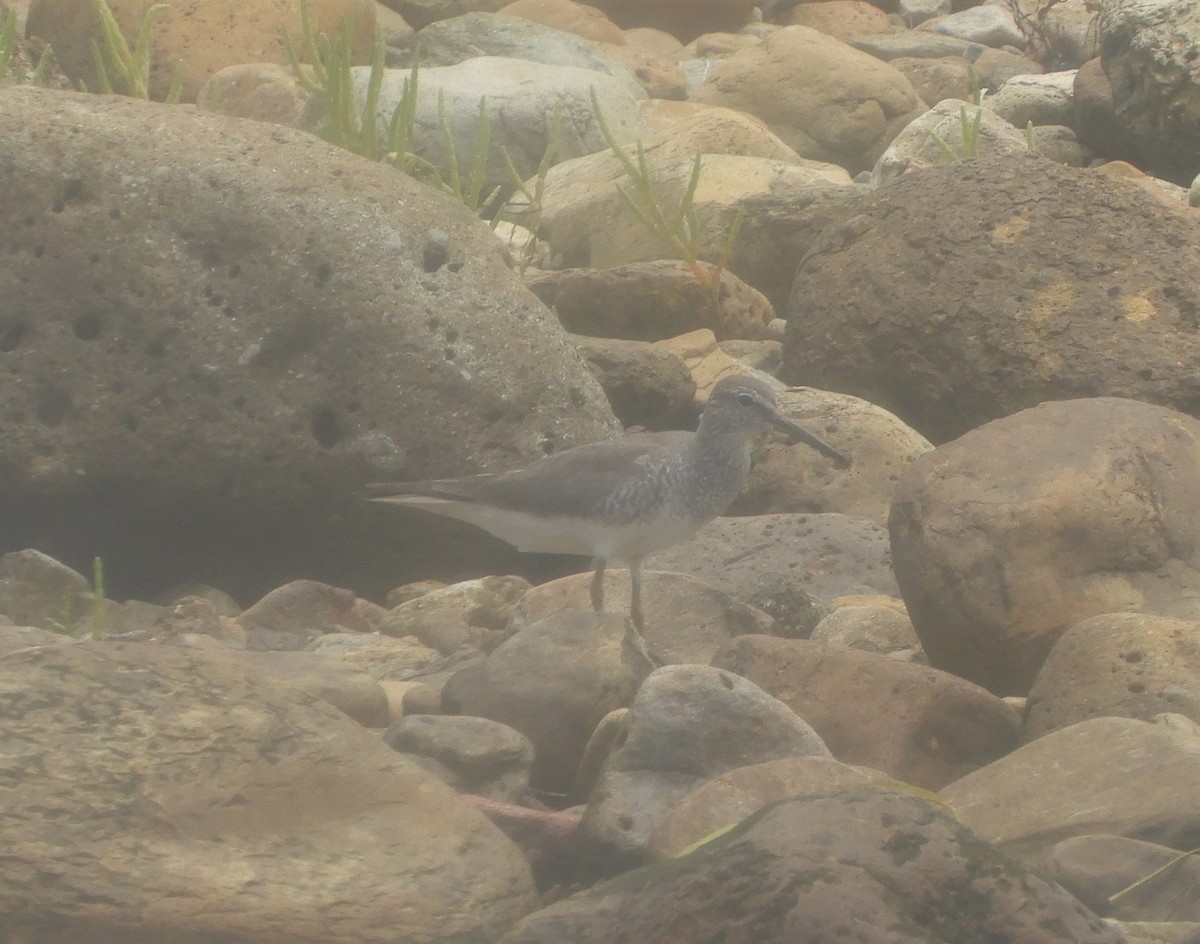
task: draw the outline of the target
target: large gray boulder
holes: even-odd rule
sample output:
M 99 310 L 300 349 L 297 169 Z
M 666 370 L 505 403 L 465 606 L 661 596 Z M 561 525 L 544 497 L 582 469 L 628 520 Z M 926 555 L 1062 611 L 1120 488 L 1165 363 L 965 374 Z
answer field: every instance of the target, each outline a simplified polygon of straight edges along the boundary
M 454 552 L 441 520 L 381 510 L 359 498 L 364 481 L 428 477 L 522 465 L 558 447 L 604 438 L 618 429 L 603 394 L 547 310 L 520 283 L 492 234 L 460 205 L 386 167 L 372 164 L 298 131 L 119 98 L 11 87 L 0 91 L 0 228 L 10 236 L 0 276 L 0 470 L 0 506 L 5 548 L 35 546 L 82 570 L 96 553 L 105 557 L 112 591 L 146 595 L 180 580 L 202 580 L 249 599 L 299 575 L 375 593 L 452 558 L 462 568 L 497 546 L 473 533 Z

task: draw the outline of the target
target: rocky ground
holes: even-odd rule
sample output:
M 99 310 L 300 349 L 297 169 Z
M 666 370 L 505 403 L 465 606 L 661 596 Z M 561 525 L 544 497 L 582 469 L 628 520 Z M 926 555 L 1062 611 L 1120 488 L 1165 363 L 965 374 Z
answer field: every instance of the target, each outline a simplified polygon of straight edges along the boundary
M 537 198 L 493 231 L 455 198 L 317 138 L 321 110 L 288 68 L 282 30 L 300 36 L 299 7 L 265 0 L 163 11 L 151 36 L 150 97 L 162 98 L 179 61 L 183 105 L 90 94 L 97 21 L 79 0 L 18 3 L 22 36 L 0 88 L 0 710 L 4 840 L 0 864 L 0 937 L 5 941 L 490 944 L 528 942 L 864 942 L 1196 944 L 1200 934 L 1200 642 L 1200 216 L 1200 0 L 775 0 L 514 0 L 313 0 L 311 20 L 329 33 L 345 20 L 356 61 L 366 62 L 377 26 L 388 43 L 379 110 L 390 115 L 421 48 L 414 149 L 433 162 L 474 148 L 482 94 L 492 127 L 488 182 L 508 187 L 501 143 Z M 717 378 L 750 369 L 781 378 L 781 408 L 854 459 L 848 470 L 772 438 L 729 516 L 649 561 L 644 640 L 630 632 L 627 574 L 608 572 L 605 614 L 592 613 L 582 561 L 527 558 L 465 525 L 362 501 L 363 484 L 504 469 L 632 427 L 686 428 Z M 740 209 L 744 218 L 724 272 L 674 259 L 616 192 L 631 185 L 595 120 L 593 94 L 615 139 L 640 145 L 662 201 L 678 200 L 701 153 L 694 205 L 700 254 L 714 259 Z M 57 57 L 42 88 L 26 81 L 47 41 Z M 112 11 L 131 36 L 141 6 L 121 0 Z M 537 176 L 558 109 L 554 166 Z

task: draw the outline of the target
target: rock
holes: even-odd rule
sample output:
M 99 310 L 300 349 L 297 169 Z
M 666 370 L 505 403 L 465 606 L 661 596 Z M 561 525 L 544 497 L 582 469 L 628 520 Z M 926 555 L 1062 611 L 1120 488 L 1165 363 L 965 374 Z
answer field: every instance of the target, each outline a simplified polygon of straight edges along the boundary
M 1190 474 L 1200 459 L 1200 421 L 1161 407 L 1112 397 L 1047 403 L 984 426 L 915 460 L 897 484 L 890 526 L 894 566 L 902 595 L 931 664 L 1003 694 L 1026 695 L 1054 643 L 1067 629 L 1090 616 L 1127 610 L 1196 619 L 1200 572 L 1192 540 L 1200 501 L 1200 477 Z
M 401 14 L 406 21 L 416 30 L 420 30 L 434 22 L 474 12 L 487 12 L 494 13 L 507 4 L 510 0 L 387 0 L 385 6 Z
M 409 679 L 433 670 L 443 662 L 437 651 L 421 644 L 412 636 L 396 639 L 376 634 L 348 634 L 334 632 L 318 637 L 309 644 L 309 648 L 313 651 L 338 658 L 380 680 L 400 680 Z
M 730 639 L 746 633 L 770 633 L 778 631 L 775 621 L 766 613 L 686 574 L 650 570 L 643 574 L 643 606 L 645 618 L 645 640 L 651 656 L 660 664 L 696 663 L 707 664 L 719 647 Z M 564 610 L 586 611 L 590 609 L 590 574 L 578 574 L 542 584 L 525 595 L 514 614 L 513 627 L 523 628 Z M 606 609 L 611 613 L 625 613 L 629 607 L 630 583 L 627 570 L 609 569 L 604 579 Z
M 973 684 L 930 667 L 901 662 L 875 653 L 829 646 L 806 640 L 787 640 L 747 635 L 727 643 L 713 658 L 713 665 L 743 675 L 782 701 L 815 728 L 838 761 L 880 769 L 900 781 L 935 790 L 998 758 L 1017 745 L 1021 724 L 1020 716 L 1000 699 Z
M 969 100 L 971 96 L 970 62 L 963 56 L 936 58 L 898 57 L 890 60 L 890 64 L 908 78 L 920 98 L 927 103 L 937 103 L 947 99 Z
M 451 157 L 444 127 L 448 127 L 459 166 L 468 167 L 479 141 L 481 101 L 488 115 L 490 149 L 481 193 L 485 196 L 498 186 L 503 194 L 513 191 L 513 176 L 502 153 L 506 149 L 519 178 L 534 176 L 550 144 L 555 108 L 561 109 L 560 134 L 555 152 L 558 162 L 607 148 L 591 104 L 593 90 L 613 137 L 621 143 L 636 139 L 640 130 L 636 96 L 645 94 L 630 75 L 623 81 L 585 67 L 546 64 L 516 57 L 478 56 L 447 66 L 424 66 L 420 70 L 412 143 L 413 152 L 439 168 L 449 168 Z M 386 69 L 382 77 L 377 112 L 381 129 L 387 129 L 411 78 L 410 69 Z M 365 103 L 370 75 L 369 67 L 352 69 L 355 99 L 360 106 Z M 515 18 L 505 18 L 533 30 L 548 30 Z M 588 46 L 586 42 L 570 36 L 572 42 Z
M 931 27 L 940 33 L 972 42 L 994 47 L 1009 46 L 1023 49 L 1027 44 L 1027 39 L 1018 26 L 1010 10 L 999 6 L 985 4 L 961 10 L 940 19 Z
M 855 36 L 891 32 L 892 26 L 885 12 L 877 6 L 862 0 L 822 0 L 822 2 L 796 3 L 780 18 L 780 24 L 786 26 L 801 26 L 813 29 L 844 42 Z
M 644 681 L 630 707 L 623 736 L 608 755 L 591 794 L 581 825 L 581 853 L 590 872 L 608 875 L 642 863 L 649 838 L 670 808 L 701 782 L 734 768 L 784 757 L 829 754 L 814 730 L 782 703 L 745 678 L 707 666 L 675 665 L 658 669 Z
M 808 388 L 791 388 L 778 394 L 779 405 L 788 416 L 829 442 L 852 459 L 854 465 L 843 471 L 804 445 L 786 443 L 783 436 L 773 435 L 756 455 L 755 464 L 741 494 L 727 512 L 733 515 L 754 515 L 796 512 L 837 513 L 866 517 L 885 525 L 897 478 L 917 456 L 934 448 L 924 437 L 881 408 L 852 396 Z
M 11 625 L 0 625 L 0 656 L 5 656 L 12 652 L 25 650 L 30 648 L 68 643 L 69 639 L 62 634 L 34 627 Z
M 644 48 L 629 43 L 622 45 L 608 45 L 605 50 L 608 55 L 632 74 L 650 98 L 662 100 L 683 100 L 687 95 L 687 77 L 677 59 L 657 56 Z
M 383 736 L 384 743 L 399 752 L 433 762 L 435 772 L 458 792 L 465 792 L 496 800 L 516 802 L 522 798 L 528 786 L 530 770 L 534 757 L 534 747 L 530 740 L 510 727 L 484 718 L 434 715 L 410 715 L 390 724 Z
M 377 627 L 377 616 L 372 620 L 373 613 L 365 614 L 361 602 L 352 591 L 309 580 L 297 580 L 273 590 L 238 616 L 237 621 L 247 632 L 247 645 L 253 649 L 301 649 L 318 636 L 328 632 L 351 630 L 366 633 L 373 632 Z
M 1191 106 L 1200 81 L 1200 4 L 1199 0 L 1103 0 L 1097 22 L 1097 42 L 1100 48 L 1103 69 L 1110 81 L 1117 124 L 1133 139 L 1139 165 L 1155 174 L 1185 186 L 1200 172 L 1200 118 Z
M 877 188 L 908 172 L 955 163 L 943 147 L 943 142 L 958 159 L 969 159 L 983 153 L 993 160 L 1005 155 L 1015 156 L 1029 151 L 1026 135 L 1006 120 L 988 109 L 964 101 L 948 99 L 940 102 L 908 124 L 895 138 L 879 158 L 871 172 L 872 182 Z M 975 133 L 978 121 L 978 133 L 974 155 L 964 139 Z
M 846 171 L 832 165 L 808 161 L 798 164 L 759 157 L 705 152 L 692 205 L 700 228 L 697 253 L 702 260 L 719 258 L 740 208 L 744 217 L 728 268 L 773 303 L 784 295 L 796 262 L 819 231 L 843 214 L 843 205 L 856 191 Z M 563 267 L 593 267 L 601 269 L 659 259 L 667 254 L 658 238 L 641 223 L 618 194 L 616 186 L 631 189 L 631 182 L 612 154 L 597 154 L 555 165 L 545 179 L 542 217 L 549 246 Z M 695 164 L 695 150 L 683 156 L 667 156 L 670 152 L 646 152 L 648 170 L 660 207 L 675 208 L 688 188 Z
M 166 97 L 177 67 L 182 87 L 181 101 L 193 103 L 206 80 L 224 67 L 248 62 L 289 64 L 284 38 L 286 32 L 303 55 L 300 6 L 290 0 L 251 0 L 232 9 L 216 4 L 196 4 L 185 8 L 168 6 L 155 17 L 150 44 L 149 96 L 160 101 Z M 82 81 L 89 89 L 99 89 L 91 43 L 103 43 L 100 20 L 95 4 L 80 4 L 71 0 L 30 0 L 26 28 L 27 35 L 40 37 L 52 46 L 56 62 L 76 86 Z M 366 0 L 309 0 L 308 14 L 314 32 L 338 38 L 347 22 L 354 62 L 368 62 L 375 23 L 374 5 Z M 146 6 L 137 0 L 111 0 L 108 6 L 132 49 Z M 124 91 L 117 80 L 117 74 L 109 62 L 106 69 L 118 92 Z
M 1200 882 L 1200 861 L 1194 857 L 1180 859 L 1179 851 L 1140 840 L 1108 835 L 1084 835 L 1064 840 L 1050 848 L 1039 864 L 1041 870 L 1097 913 L 1129 921 L 1200 921 L 1200 899 L 1193 893 Z M 1151 879 L 1135 888 L 1131 887 L 1145 879 Z M 1111 896 L 1120 896 L 1110 904 Z
M 474 646 L 487 635 L 504 629 L 518 600 L 531 588 L 527 580 L 513 576 L 488 576 L 475 580 L 465 581 L 430 591 L 390 609 L 380 622 L 379 630 L 386 635 L 397 637 L 412 636 L 446 656 L 464 646 Z
M 269 652 L 249 652 L 242 654 L 247 664 L 256 666 L 265 672 L 289 682 L 302 691 L 331 705 L 364 727 L 382 728 L 388 724 L 388 702 L 383 689 L 369 674 L 338 659 L 311 652 L 273 651 Z
M 1200 395 L 1200 376 L 1190 369 L 1192 312 L 1200 309 L 1200 288 L 1179 280 L 1179 273 L 1200 267 L 1200 235 L 1189 207 L 1167 207 L 1132 184 L 1055 164 L 1028 153 L 993 157 L 984 152 L 976 160 L 942 164 L 902 178 L 852 205 L 847 224 L 825 230 L 797 272 L 791 301 L 781 311 L 787 319 L 784 380 L 854 394 L 888 409 L 937 444 L 986 422 L 1047 400 L 1097 396 L 1122 396 L 1191 409 Z M 1115 252 L 1142 260 L 1130 271 L 1110 268 Z M 1055 265 L 1048 271 L 1044 264 L 1050 245 Z
M 489 718 L 512 727 L 530 739 L 537 750 L 530 781 L 539 790 L 569 794 L 586 743 L 596 725 L 611 710 L 628 704 L 652 667 L 627 630 L 625 616 L 562 611 L 521 630 L 489 654 L 485 661 L 460 670 L 450 678 L 443 691 L 443 706 L 448 712 Z
M 652 862 L 669 860 L 683 855 L 693 847 L 736 825 L 762 808 L 783 799 L 809 794 L 825 794 L 893 783 L 886 774 L 869 768 L 849 765 L 824 756 L 785 757 L 784 758 L 736 768 L 702 783 L 671 808 L 652 835 L 647 848 L 647 859 Z
M 82 575 L 47 555 L 32 548 L 0 555 L 0 613 L 15 623 L 68 634 L 79 628 L 92 612 L 94 600 L 91 586 Z
M 594 6 L 572 0 L 514 0 L 499 10 L 502 15 L 522 18 L 574 34 L 594 43 L 606 43 L 614 45 L 625 45 L 627 41 L 624 32 L 600 10 Z
M 0 905 L 7 933 L 43 942 L 136 940 L 152 944 L 191 940 L 327 942 L 334 927 L 339 941 L 363 944 L 402 936 L 406 941 L 486 944 L 537 904 L 528 866 L 517 848 L 480 814 L 334 709 L 245 661 L 243 654 L 143 644 L 85 642 L 9 653 L 0 663 L 0 695 L 5 715 L 0 752 L 6 759 L 0 785 L 5 795 L 5 854 L 0 873 Z
M 989 941 L 1019 941 L 1023 944 L 1124 944 L 1125 938 L 1056 885 L 987 845 L 938 805 L 909 794 L 884 790 L 862 790 L 789 799 L 770 807 L 684 858 L 651 866 L 580 893 L 525 918 L 501 938 L 500 944 L 703 944 L 740 940 L 764 944 L 795 944 L 799 941 L 852 941 L 856 944 L 984 944 Z
M 1036 128 L 1032 133 L 1033 149 L 1036 153 L 1058 163 L 1074 167 L 1087 167 L 1092 164 L 1096 156 L 1092 149 L 1082 143 L 1072 128 L 1056 125 L 1045 125 Z
M 1071 125 L 1075 115 L 1074 88 L 1077 69 L 1033 76 L 1018 76 L 1008 80 L 1000 90 L 984 99 L 984 105 L 1017 128 L 1024 129 L 1029 121 L 1036 125 Z
M 772 613 L 770 601 L 789 587 L 827 601 L 852 592 L 880 592 L 899 597 L 892 570 L 886 532 L 881 526 L 865 518 L 836 514 L 781 514 L 739 518 L 719 518 L 702 528 L 691 541 L 662 550 L 651 558 L 654 567 L 690 574 L 703 582 Z
M 1200 825 L 1200 796 L 1192 787 L 1200 773 L 1200 737 L 1195 729 L 1184 730 L 1132 719 L 1106 717 L 1087 720 L 1053 732 L 964 777 L 938 791 L 962 822 L 1021 861 L 1038 862 L 1054 844 L 1073 836 L 1105 834 L 1135 838 L 1181 850 L 1193 848 Z
M 297 127 L 303 127 L 313 95 L 304 88 L 289 67 L 274 63 L 243 63 L 224 67 L 207 79 L 196 95 L 197 109 L 233 117 L 239 117 Z
M 1087 618 L 1069 629 L 1058 639 L 1038 674 L 1030 693 L 1023 740 L 1027 742 L 1090 717 L 1117 716 L 1151 720 L 1163 711 L 1183 715 L 1200 723 L 1200 623 L 1135 613 L 1114 613 Z
M 681 359 L 672 352 L 650 342 L 604 338 L 579 337 L 576 341 L 577 350 L 589 365 L 606 393 L 614 412 L 624 425 L 651 431 L 676 430 L 694 425 L 696 420 L 694 405 L 696 385 Z
M 709 291 L 685 262 L 674 260 L 657 260 L 602 268 L 573 268 L 533 275 L 526 284 L 555 313 L 565 328 L 572 333 L 595 337 L 649 341 L 661 340 L 701 328 L 710 328 L 719 339 L 762 337 L 775 312 L 767 298 L 727 270 L 719 272 L 718 294 Z M 701 265 L 700 272 L 707 278 L 714 271 L 711 266 Z
M 741 50 L 713 67 L 710 77 L 690 96 L 693 100 L 731 107 L 756 115 L 803 157 L 837 164 L 854 173 L 870 167 L 894 137 L 924 107 L 904 74 L 840 41 L 802 26 L 776 30 L 763 43 Z M 793 68 L 797 60 L 810 64 L 800 74 Z
M 854 649 L 916 661 L 923 661 L 924 657 L 916 632 L 902 605 L 863 604 L 840 606 L 827 616 L 815 627 L 810 638 L 814 642 L 830 646 Z
M 645 98 L 645 92 L 633 74 L 604 51 L 603 47 L 574 33 L 523 17 L 490 12 L 472 12 L 432 23 L 420 30 L 417 39 L 420 51 L 420 83 L 424 82 L 427 69 L 458 64 L 479 57 L 526 60 L 546 65 L 578 68 L 602 73 L 618 81 L 634 99 Z M 522 81 L 528 95 L 543 81 L 555 81 L 551 73 L 532 73 Z M 577 107 L 570 116 L 564 116 L 565 144 L 578 129 L 572 122 L 579 116 Z M 496 93 L 492 84 L 482 84 L 477 88 L 476 109 L 480 93 L 491 97 Z M 576 155 L 569 147 L 558 155 L 560 159 Z M 579 153 L 589 153 L 599 148 L 592 147 Z M 510 111 L 504 111 L 504 118 L 511 118 Z
M 1032 31 L 1031 44 L 1042 52 L 1041 57 L 1056 64 L 1060 68 L 1075 68 L 1100 55 L 1096 5 L 1084 0 L 1022 0 L 1020 5 L 1021 13 L 1025 16 L 1026 32 Z
M 0 227 L 19 227 L 24 248 L 0 266 L 0 345 L 5 353 L 1 510 L 8 547 L 32 542 L 76 569 L 103 556 L 111 586 L 147 599 L 182 580 L 201 581 L 251 600 L 299 574 L 374 596 L 408 577 L 516 560 L 516 554 L 434 519 L 406 518 L 361 500 L 363 482 L 420 478 L 522 465 L 550 449 L 600 439 L 618 430 L 605 398 L 548 311 L 524 289 L 486 225 L 426 186 L 299 131 L 118 98 L 19 87 L 0 89 L 0 124 L 23 132 L 0 136 L 0 160 L 14 175 L 0 191 Z M 59 371 L 54 365 L 87 357 L 88 370 Z
M 1082 142 L 1104 157 L 1116 160 L 1136 160 L 1138 149 L 1135 136 L 1118 122 L 1113 97 L 1112 85 L 1104 71 L 1101 59 L 1097 56 L 1081 65 L 1077 72 L 1073 94 L 1076 105 L 1076 116 L 1072 124 Z
M 750 21 L 754 5 L 753 0 L 589 0 L 590 4 L 599 8 L 623 29 L 638 28 L 654 28 L 670 34 L 685 42 L 703 33 L 720 30 L 737 30 Z
M 978 45 L 962 39 L 936 33 L 913 30 L 903 30 L 897 32 L 854 37 L 850 42 L 853 47 L 886 62 L 900 57 L 913 58 L 938 58 L 956 56 L 968 57 L 968 53 L 980 52 Z
M 896 11 L 910 30 L 933 17 L 944 16 L 951 12 L 951 0 L 899 0 Z

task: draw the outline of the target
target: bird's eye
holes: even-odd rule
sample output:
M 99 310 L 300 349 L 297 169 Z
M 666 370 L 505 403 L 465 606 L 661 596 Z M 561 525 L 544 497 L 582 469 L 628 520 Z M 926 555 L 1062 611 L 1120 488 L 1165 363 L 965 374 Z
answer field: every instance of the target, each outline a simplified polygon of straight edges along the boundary
M 755 401 L 753 396 L 748 393 L 742 393 L 737 395 L 737 400 L 739 404 L 745 407 L 749 407 L 753 405 Z

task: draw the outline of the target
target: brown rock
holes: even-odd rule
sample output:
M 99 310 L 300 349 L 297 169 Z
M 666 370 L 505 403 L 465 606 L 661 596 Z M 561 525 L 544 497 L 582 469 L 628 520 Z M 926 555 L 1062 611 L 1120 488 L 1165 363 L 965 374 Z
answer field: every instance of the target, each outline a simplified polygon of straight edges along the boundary
M 713 664 L 747 677 L 789 705 L 801 717 L 813 725 L 838 761 L 880 769 L 901 781 L 934 790 L 1003 755 L 1018 742 L 1021 717 L 1003 701 L 971 683 L 929 667 L 901 662 L 876 653 L 839 648 L 805 640 L 784 640 L 761 636 L 743 636 L 723 646 L 713 659 Z
M 855 205 L 852 224 L 826 229 L 796 274 L 791 301 L 780 311 L 788 320 L 783 377 L 790 382 L 854 393 L 895 413 L 937 444 L 988 421 L 1049 400 L 1091 396 L 1122 396 L 1192 409 L 1200 394 L 1200 376 L 1188 366 L 1200 353 L 1198 337 L 1189 327 L 1200 304 L 1200 288 L 1179 280 L 1179 272 L 1200 269 L 1200 235 L 1189 207 L 1167 207 L 1134 185 L 1023 153 L 996 159 L 984 154 L 974 160 L 940 164 L 904 176 Z M 1120 276 L 1108 268 L 1114 253 L 1125 253 L 1141 263 Z M 1048 250 L 1056 264 L 1045 268 Z
M 1022 737 L 1026 743 L 1053 731 L 1092 717 L 1119 716 L 1150 720 L 1162 712 L 1181 714 L 1200 724 L 1200 623 L 1159 617 L 1146 614 L 1118 613 L 1093 617 L 1076 624 L 1057 641 L 1042 667 L 1029 694 L 1028 710 Z
M 316 653 L 306 652 L 274 651 L 270 652 L 247 652 L 243 656 L 248 664 L 257 666 L 267 673 L 287 681 L 306 693 L 328 703 L 364 727 L 382 728 L 388 724 L 388 704 L 386 695 L 378 682 L 365 672 L 339 659 Z
M 841 605 L 819 623 L 810 637 L 812 641 L 825 645 L 860 650 L 915 661 L 922 661 L 924 657 L 920 649 L 920 641 L 902 605 L 864 604 Z
M 563 326 L 572 333 L 597 337 L 651 341 L 669 338 L 707 326 L 719 338 L 760 338 L 775 312 L 767 298 L 728 271 L 720 272 L 719 293 L 716 299 L 686 263 L 670 259 L 597 269 L 581 268 L 542 273 L 529 279 L 527 285 L 549 307 L 554 310 Z M 708 279 L 717 273 L 711 266 L 701 265 L 698 275 Z
M 695 398 L 696 385 L 681 358 L 661 346 L 649 342 L 603 338 L 576 337 L 576 346 L 605 391 L 614 413 L 627 428 L 632 426 L 651 431 L 688 429 L 696 424 Z
M 172 944 L 183 941 L 328 943 L 331 933 L 346 944 L 371 944 L 400 937 L 413 942 L 490 941 L 537 904 L 528 867 L 517 848 L 480 814 L 331 707 L 247 663 L 241 654 L 144 644 L 88 643 L 30 648 L 0 661 L 5 723 L 0 727 L 1 787 L 5 796 L 5 852 L 0 870 L 0 905 L 5 933 L 12 941 Z
M 197 94 L 197 104 L 200 109 L 234 117 L 238 117 L 300 127 L 310 103 L 311 97 L 288 67 L 272 63 L 252 63 L 226 66 L 215 73 L 206 81 Z
M 794 5 L 776 21 L 782 26 L 804 26 L 846 42 L 851 37 L 875 33 L 884 33 L 892 31 L 893 27 L 886 14 L 880 7 L 864 0 L 823 0 L 823 2 L 802 2 Z
M 301 648 L 314 638 L 325 633 L 350 630 L 366 633 L 375 631 L 377 624 L 364 616 L 359 607 L 360 601 L 353 592 L 311 580 L 297 580 L 271 591 L 236 618 L 249 634 L 248 645 L 255 649 Z
M 1200 777 L 1200 729 L 1109 717 L 1092 719 L 1049 733 L 938 791 L 964 824 L 1022 861 L 1036 863 L 1053 845 L 1071 836 L 1106 834 L 1136 838 L 1181 850 L 1194 847 L 1200 824 L 1200 794 L 1193 787 Z
M 300 6 L 290 0 L 250 0 L 232 8 L 220 3 L 168 4 L 155 19 L 150 36 L 150 97 L 160 101 L 166 97 L 178 62 L 183 102 L 194 102 L 207 79 L 228 65 L 269 62 L 287 65 L 289 60 L 284 41 L 285 30 L 303 56 Z M 83 81 L 90 90 L 99 88 L 92 51 L 92 42 L 104 43 L 96 5 L 65 0 L 31 0 L 26 26 L 27 34 L 41 37 L 52 45 L 56 61 L 75 84 Z M 349 22 L 353 63 L 362 65 L 369 61 L 375 20 L 373 4 L 367 0 L 309 0 L 308 10 L 313 32 L 340 37 L 344 22 Z M 109 8 L 132 48 L 146 5 L 137 0 L 110 0 Z M 123 92 L 112 64 L 105 64 L 116 91 Z
M 795 26 L 774 31 L 765 41 L 737 52 L 714 65 L 711 74 L 691 96 L 694 100 L 738 109 L 757 116 L 803 157 L 836 163 L 855 173 L 870 168 L 894 136 L 925 108 L 905 75 L 873 56 L 807 27 Z M 807 62 L 805 70 L 796 71 L 795 62 Z
M 517 602 L 530 588 L 529 582 L 517 576 L 487 576 L 431 590 L 415 598 L 399 604 L 390 609 L 378 625 L 381 633 L 396 637 L 411 636 L 447 655 L 462 647 L 475 645 L 489 634 L 504 629 Z
M 986 425 L 917 459 L 897 484 L 890 525 L 894 566 L 906 605 L 931 664 L 1004 694 L 1026 695 L 1055 642 L 1067 629 L 1090 616 L 1129 610 L 1198 619 L 1200 568 L 1194 540 L 1200 506 L 1200 422 L 1168 409 L 1130 400 L 1098 398 L 1047 403 Z

